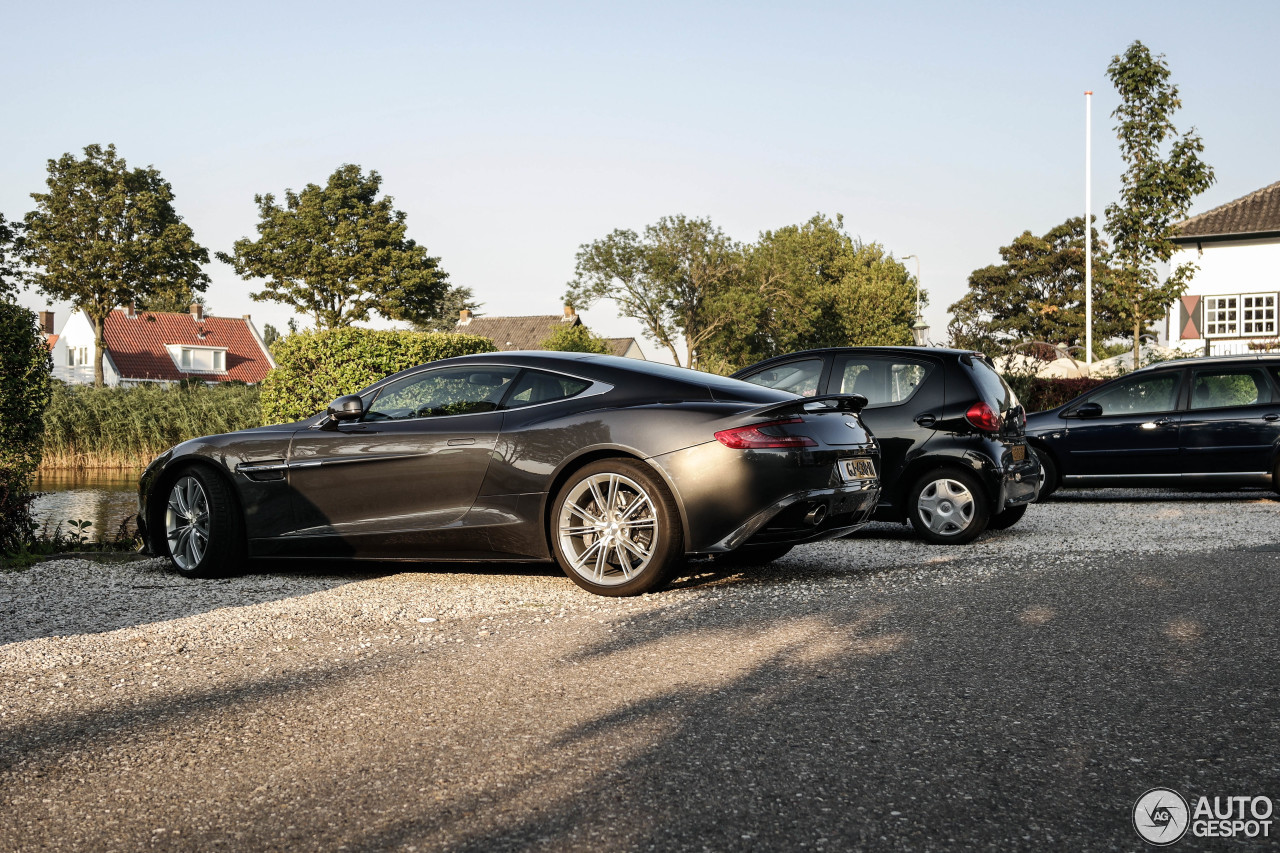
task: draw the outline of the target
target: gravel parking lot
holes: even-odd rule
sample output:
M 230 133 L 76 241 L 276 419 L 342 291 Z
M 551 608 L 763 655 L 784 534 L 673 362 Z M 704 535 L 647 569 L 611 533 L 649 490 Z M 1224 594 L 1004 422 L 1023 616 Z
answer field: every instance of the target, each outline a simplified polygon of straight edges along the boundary
M 223 581 L 188 581 L 165 572 L 157 560 L 105 564 L 63 559 L 0 578 L 0 850 L 558 850 L 1139 849 L 1129 812 L 1144 790 L 1165 785 L 1189 796 L 1280 795 L 1279 631 L 1280 501 L 1267 492 L 1202 493 L 1064 491 L 1013 527 L 958 549 L 923 545 L 903 526 L 873 525 L 854 538 L 804 547 L 772 565 L 731 572 L 706 563 L 662 593 L 631 599 L 593 598 L 547 566 L 278 567 Z M 1185 839 L 1185 849 L 1275 843 Z

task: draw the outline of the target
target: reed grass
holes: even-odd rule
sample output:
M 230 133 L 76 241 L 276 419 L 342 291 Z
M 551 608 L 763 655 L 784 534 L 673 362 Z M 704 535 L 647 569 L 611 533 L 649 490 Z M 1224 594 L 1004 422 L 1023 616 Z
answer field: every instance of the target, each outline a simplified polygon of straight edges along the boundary
M 148 384 L 130 388 L 96 388 L 55 383 L 51 400 L 45 414 L 42 471 L 94 469 L 138 469 L 175 444 L 196 437 L 238 430 L 261 425 L 258 388 L 239 385 L 168 387 Z

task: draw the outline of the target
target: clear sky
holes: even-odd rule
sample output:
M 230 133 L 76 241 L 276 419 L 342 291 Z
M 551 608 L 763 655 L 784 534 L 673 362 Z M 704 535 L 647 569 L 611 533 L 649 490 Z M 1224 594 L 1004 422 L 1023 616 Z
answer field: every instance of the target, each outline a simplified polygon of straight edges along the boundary
M 1109 115 L 1117 102 L 1104 70 L 1135 38 L 1166 57 L 1185 104 L 1176 121 L 1201 133 L 1219 181 L 1194 207 L 1198 213 L 1280 180 L 1280 77 L 1274 60 L 1280 2 L 864 3 L 645 2 L 637 3 L 348 2 L 92 3 L 6 3 L 0 30 L 0 212 L 16 220 L 33 206 L 29 193 L 43 190 L 47 159 L 112 142 L 132 166 L 154 165 L 174 187 L 178 211 L 212 252 L 256 231 L 254 195 L 323 182 L 338 165 L 350 162 L 381 173 L 414 238 L 440 257 L 454 284 L 471 286 L 489 315 L 558 314 L 577 248 L 618 228 L 640 229 L 665 215 L 706 216 L 739 241 L 822 213 L 843 214 L 850 233 L 900 256 L 918 254 L 933 338 L 944 338 L 948 305 L 963 294 L 970 271 L 998 261 L 998 248 L 1027 228 L 1039 234 L 1083 210 L 1085 89 L 1093 89 L 1094 213 L 1115 198 L 1122 169 Z M 214 260 L 207 299 L 214 314 L 252 316 L 283 330 L 291 311 L 247 297 L 254 286 Z M 582 312 L 590 328 L 607 335 L 640 335 L 607 304 Z M 43 297 L 28 291 L 22 303 L 44 308 Z

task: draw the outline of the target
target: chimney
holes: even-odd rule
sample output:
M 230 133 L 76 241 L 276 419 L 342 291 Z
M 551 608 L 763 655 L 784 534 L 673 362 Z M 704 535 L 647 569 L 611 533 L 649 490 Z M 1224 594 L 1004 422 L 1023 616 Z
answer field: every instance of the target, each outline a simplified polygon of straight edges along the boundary
M 39 321 L 42 333 L 47 334 L 54 334 L 54 311 L 39 311 Z
M 200 303 L 192 303 L 189 308 L 191 316 L 198 322 L 204 320 L 203 307 Z
M 125 308 L 125 316 L 130 319 L 136 318 L 136 303 L 131 300 Z
M 466 309 L 461 309 L 459 312 L 459 318 L 458 325 L 468 325 L 472 318 L 470 310 Z
M 563 322 L 572 322 L 577 319 L 576 311 L 573 306 L 565 303 L 563 311 Z

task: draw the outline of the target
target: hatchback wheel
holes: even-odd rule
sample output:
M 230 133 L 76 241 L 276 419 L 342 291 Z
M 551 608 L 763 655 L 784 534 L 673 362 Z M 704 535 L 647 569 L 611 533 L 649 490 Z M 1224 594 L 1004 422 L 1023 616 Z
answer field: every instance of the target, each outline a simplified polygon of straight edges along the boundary
M 910 521 L 918 533 L 928 541 L 938 544 L 963 544 L 971 541 L 986 529 L 989 516 L 985 495 L 978 480 L 972 474 L 956 469 L 940 469 L 927 473 L 915 481 L 908 494 L 908 510 Z
M 1022 504 L 1017 506 L 1006 509 L 1001 512 L 992 515 L 987 525 L 987 529 L 994 530 L 1002 530 L 1010 528 L 1023 518 L 1026 513 L 1028 508 L 1028 504 Z
M 1036 498 L 1037 502 L 1044 500 L 1056 491 L 1059 486 L 1059 474 L 1055 463 L 1047 451 L 1043 451 L 1032 448 L 1032 452 L 1040 463 L 1043 474 L 1042 484 Z
M 633 595 L 652 591 L 667 581 L 672 571 L 679 565 L 683 550 L 683 533 L 676 503 L 663 483 L 643 465 L 626 459 L 607 459 L 588 465 L 573 474 L 560 490 L 551 508 L 552 542 L 556 559 L 569 578 L 585 589 L 599 595 L 616 596 Z
M 163 529 L 169 557 L 178 573 L 191 577 L 218 577 L 240 570 L 244 559 L 244 537 L 240 514 L 230 487 L 216 475 L 199 468 L 186 468 L 169 486 L 163 512 Z

